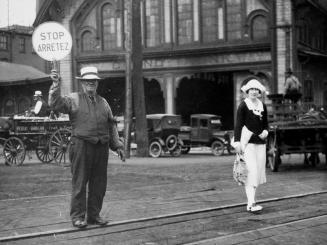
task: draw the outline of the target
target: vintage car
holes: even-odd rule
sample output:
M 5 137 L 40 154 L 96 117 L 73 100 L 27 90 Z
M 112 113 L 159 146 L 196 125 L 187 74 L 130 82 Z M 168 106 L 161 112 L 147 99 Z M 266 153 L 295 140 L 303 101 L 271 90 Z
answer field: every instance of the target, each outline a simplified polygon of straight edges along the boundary
M 158 157 L 165 152 L 169 153 L 173 156 L 181 156 L 181 144 L 182 142 L 178 139 L 178 135 L 180 130 L 181 124 L 181 118 L 179 115 L 169 114 L 150 114 L 146 116 L 147 122 L 147 126 L 149 142 L 149 155 L 152 157 Z
M 183 141 L 182 148 L 182 153 L 185 154 L 189 152 L 192 147 L 210 147 L 214 155 L 218 156 L 223 154 L 226 149 L 230 154 L 233 153 L 233 149 L 230 144 L 231 134 L 232 136 L 232 131 L 222 131 L 221 128 L 222 125 L 220 116 L 211 114 L 192 114 L 190 120 L 191 126 L 182 126 L 179 135 L 179 139 Z

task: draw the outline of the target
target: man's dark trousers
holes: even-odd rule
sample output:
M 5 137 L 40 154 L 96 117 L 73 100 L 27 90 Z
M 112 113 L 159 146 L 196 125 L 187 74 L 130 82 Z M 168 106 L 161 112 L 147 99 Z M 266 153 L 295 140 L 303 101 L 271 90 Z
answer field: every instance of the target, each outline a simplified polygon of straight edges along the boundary
M 107 168 L 109 152 L 109 143 L 101 143 L 93 144 L 87 141 L 74 137 L 73 136 L 70 152 L 72 179 L 72 186 L 71 209 L 70 214 L 72 221 L 79 219 L 84 219 L 87 213 L 88 220 L 99 216 L 102 206 L 104 196 L 106 191 L 107 179 Z M 88 183 L 88 197 L 86 197 L 86 189 Z

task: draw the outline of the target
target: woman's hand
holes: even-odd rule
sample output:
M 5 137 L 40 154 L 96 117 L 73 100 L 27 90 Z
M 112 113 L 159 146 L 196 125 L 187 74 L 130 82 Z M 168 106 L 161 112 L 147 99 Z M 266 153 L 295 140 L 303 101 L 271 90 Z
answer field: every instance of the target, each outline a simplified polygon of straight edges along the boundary
M 265 140 L 266 139 L 268 135 L 268 131 L 267 130 L 263 130 L 261 134 L 258 136 L 263 140 Z
M 242 148 L 240 142 L 234 142 L 232 146 L 233 146 L 236 152 L 236 153 L 241 154 L 242 154 Z

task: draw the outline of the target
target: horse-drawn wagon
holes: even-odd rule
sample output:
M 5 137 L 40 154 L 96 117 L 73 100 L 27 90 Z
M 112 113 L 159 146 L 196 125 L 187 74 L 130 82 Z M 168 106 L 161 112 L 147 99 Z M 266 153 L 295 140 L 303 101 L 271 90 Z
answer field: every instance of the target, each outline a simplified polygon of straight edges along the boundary
M 280 157 L 284 154 L 305 154 L 304 163 L 310 163 L 315 166 L 319 161 L 319 153 L 323 153 L 327 157 L 327 118 L 325 114 L 318 110 L 319 111 L 314 110 L 315 106 L 311 104 L 301 103 L 303 104 L 295 104 L 285 101 L 281 95 L 271 95 L 272 104 L 268 105 L 269 125 L 269 134 L 267 142 L 267 163 L 272 171 L 277 171 L 282 162 Z M 310 154 L 309 159 L 307 156 Z
M 68 118 L 61 118 L 51 119 L 48 117 L 35 117 L 15 116 L 11 117 L 1 118 L 0 123 L 0 146 L 2 146 L 2 154 L 5 160 L 5 165 L 20 165 L 24 162 L 27 151 L 35 151 L 36 156 L 41 162 L 46 163 L 53 161 L 61 165 L 65 165 L 68 161 L 67 154 L 71 132 L 71 125 Z

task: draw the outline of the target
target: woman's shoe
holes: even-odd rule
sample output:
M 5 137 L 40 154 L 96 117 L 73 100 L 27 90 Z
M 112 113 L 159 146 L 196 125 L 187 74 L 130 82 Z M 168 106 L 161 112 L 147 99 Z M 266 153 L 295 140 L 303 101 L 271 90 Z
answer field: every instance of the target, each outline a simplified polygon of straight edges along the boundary
M 247 211 L 251 213 L 257 213 L 261 211 L 262 211 L 263 207 L 259 205 L 253 204 L 252 205 L 248 205 L 247 207 Z

